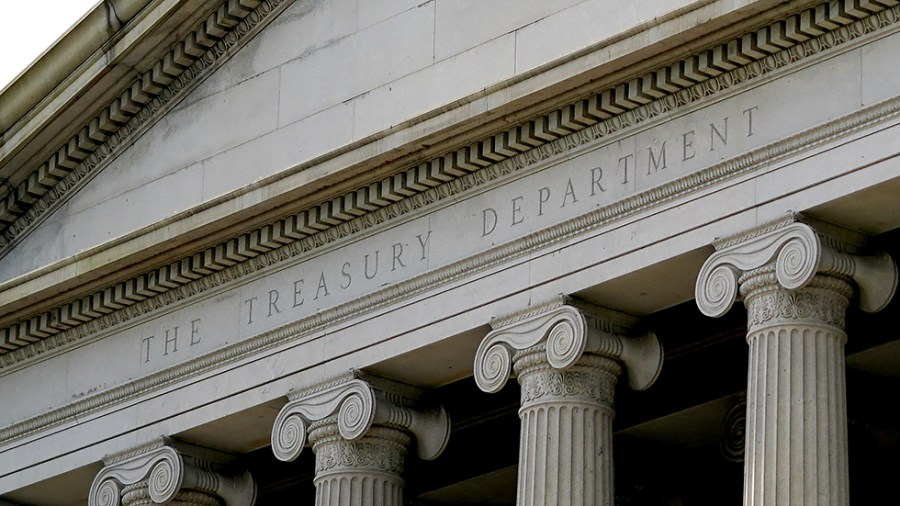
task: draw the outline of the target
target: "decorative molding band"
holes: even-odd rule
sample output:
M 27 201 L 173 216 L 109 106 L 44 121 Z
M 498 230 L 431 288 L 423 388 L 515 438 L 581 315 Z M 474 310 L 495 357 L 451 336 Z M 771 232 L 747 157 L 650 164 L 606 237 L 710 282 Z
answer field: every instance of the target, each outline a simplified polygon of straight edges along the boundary
M 138 78 L 116 99 L 93 118 L 74 136 L 0 201 L 0 259 L 45 216 L 112 160 L 185 96 L 289 5 L 294 0 L 224 0 L 222 4 L 151 68 Z
M 139 484 L 139 488 L 146 487 L 152 503 L 161 504 L 177 498 L 178 494 L 183 491 L 210 493 L 223 500 L 226 505 L 254 505 L 256 498 L 256 484 L 251 474 L 245 470 L 235 472 L 232 466 L 234 457 L 212 450 L 193 446 L 163 437 L 134 449 L 104 459 L 105 466 L 95 478 L 91 486 L 88 499 L 89 506 L 122 506 L 122 497 L 126 487 Z
M 900 21 L 900 6 L 885 10 L 880 5 L 895 4 L 891 1 L 844 0 L 813 8 L 630 81 L 470 145 L 232 239 L 0 330 L 0 369 L 45 351 L 42 345 L 11 357 L 9 352 L 43 343 L 54 336 L 48 347 L 53 348 L 181 299 L 171 291 L 235 266 L 234 278 L 295 257 L 308 251 L 511 173 L 531 166 L 544 159 L 618 133 L 646 121 L 731 88 Z M 710 171 L 694 174 L 640 195 L 646 205 L 732 175 L 746 168 L 720 163 L 720 175 L 709 179 Z M 150 299 L 156 299 L 150 308 L 113 313 Z M 764 158 L 737 158 L 747 165 L 758 165 Z M 768 157 L 781 155 L 762 149 L 758 153 Z M 82 323 L 102 321 L 87 331 Z M 865 4 L 865 8 L 850 8 L 855 3 Z M 896 114 L 895 103 L 888 114 Z
M 773 262 L 777 283 L 786 290 L 793 290 L 806 286 L 820 273 L 852 278 L 858 287 L 860 309 L 869 312 L 878 312 L 890 302 L 897 288 L 898 272 L 896 264 L 888 254 L 883 252 L 873 256 L 861 256 L 847 253 L 841 248 L 839 239 L 823 239 L 819 232 L 811 226 L 797 221 L 799 215 L 792 214 L 754 228 L 743 242 L 731 240 L 721 243 L 728 245 L 712 254 L 702 266 L 695 289 L 695 298 L 700 311 L 707 316 L 717 317 L 726 313 L 736 301 L 739 290 L 739 278 L 746 273 L 751 273 Z
M 0 356 L 0 374 L 17 369 L 86 341 L 116 326 L 184 300 L 214 290 L 240 278 L 288 262 L 339 239 L 366 230 L 483 185 L 557 155 L 623 131 L 660 115 L 671 101 L 679 108 L 714 95 L 706 89 L 721 93 L 744 82 L 770 74 L 786 66 L 833 48 L 900 21 L 900 7 L 878 13 L 879 22 L 860 21 L 857 28 L 831 33 L 828 46 L 813 38 L 802 43 L 805 49 L 792 53 L 784 49 L 764 65 L 758 61 L 717 76 L 715 86 L 704 82 L 676 94 L 645 105 L 546 144 L 400 200 L 370 212 L 268 251 L 259 242 L 297 215 L 257 230 L 241 237 L 69 304 L 88 311 L 62 324 L 54 314 L 72 315 L 74 310 L 60 308 L 0 330 L 0 349 L 11 350 Z M 251 354 L 261 354 L 278 347 L 307 338 L 310 332 L 327 325 L 335 325 L 364 314 L 532 253 L 536 247 L 547 248 L 590 230 L 700 190 L 721 181 L 755 171 L 796 154 L 900 116 L 900 98 L 893 98 L 635 195 L 481 253 L 387 287 L 362 298 L 344 303 L 173 367 L 81 399 L 0 430 L 0 441 L 7 442 L 47 429 L 140 395 L 239 361 Z M 209 254 L 223 263 L 204 266 L 206 274 L 180 270 Z M 368 187 L 391 187 L 389 182 L 422 166 L 417 167 Z M 99 303 L 113 299 L 122 309 L 113 310 Z M 141 291 L 122 296 L 125 287 L 140 287 Z M 251 243 L 266 253 L 246 248 Z M 147 289 L 149 279 L 153 290 Z
M 633 389 L 642 390 L 649 388 L 657 378 L 662 366 L 663 356 L 661 343 L 652 331 L 633 337 L 611 332 L 609 325 L 581 308 L 589 305 L 560 305 L 551 303 L 537 306 L 547 308 L 515 323 L 494 328 L 482 341 L 477 350 L 474 363 L 474 372 L 476 383 L 482 391 L 493 393 L 503 388 L 512 372 L 514 353 L 532 349 L 541 344 L 547 361 L 552 368 L 563 370 L 573 366 L 586 353 L 612 358 L 623 363 L 628 370 L 629 384 Z M 604 313 L 613 313 L 610 309 L 598 308 Z
M 423 392 L 411 386 L 356 372 L 349 376 L 342 376 L 330 386 L 289 394 L 289 400 L 276 417 L 272 432 L 272 451 L 280 461 L 292 461 L 297 458 L 306 444 L 308 431 L 311 424 L 335 417 L 339 435 L 347 441 L 354 441 L 368 433 L 373 426 L 384 426 L 409 432 L 415 436 L 418 456 L 425 460 L 432 460 L 438 457 L 446 447 L 450 433 L 450 420 L 443 407 L 423 403 Z

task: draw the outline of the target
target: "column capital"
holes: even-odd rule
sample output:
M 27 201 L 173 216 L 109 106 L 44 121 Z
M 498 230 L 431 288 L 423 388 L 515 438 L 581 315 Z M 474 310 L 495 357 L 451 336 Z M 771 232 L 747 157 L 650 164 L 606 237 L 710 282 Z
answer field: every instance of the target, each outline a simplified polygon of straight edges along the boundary
M 121 506 L 123 488 L 145 482 L 151 501 L 160 504 L 172 500 L 179 492 L 188 490 L 215 495 L 224 501 L 225 505 L 252 506 L 256 498 L 256 484 L 249 471 L 234 468 L 234 457 L 228 454 L 188 444 L 166 437 L 161 437 L 151 442 L 129 450 L 108 456 L 103 459 L 105 466 L 95 478 L 90 489 L 88 502 L 89 506 Z
M 717 317 L 726 313 L 736 301 L 739 291 L 739 280 L 742 275 L 773 264 L 775 279 L 782 288 L 792 290 L 807 286 L 818 273 L 852 279 L 857 287 L 859 308 L 867 312 L 878 312 L 888 304 L 896 291 L 898 280 L 898 266 L 886 252 L 869 255 L 861 255 L 863 240 L 858 234 L 828 224 L 817 223 L 794 212 L 784 217 L 739 234 L 717 240 L 714 244 L 717 250 L 702 266 L 695 289 L 695 298 L 700 311 L 707 316 Z
M 547 361 L 554 369 L 566 369 L 580 360 L 586 352 L 608 357 L 624 363 L 628 374 L 629 386 L 637 390 L 649 389 L 660 372 L 663 356 L 661 344 L 653 332 L 637 333 L 638 320 L 628 315 L 582 302 L 560 295 L 546 302 L 532 306 L 524 310 L 492 320 L 493 330 L 482 340 L 477 351 L 474 366 L 476 383 L 484 392 L 495 392 L 501 390 L 512 373 L 513 353 L 545 344 Z
M 308 432 L 312 423 L 334 416 L 340 436 L 349 441 L 359 440 L 376 425 L 406 431 L 415 436 L 418 457 L 427 460 L 437 458 L 445 449 L 450 433 L 450 419 L 442 406 L 429 404 L 424 401 L 424 391 L 412 386 L 356 371 L 338 377 L 305 390 L 288 393 L 289 401 L 278 414 L 272 432 L 272 449 L 277 459 L 284 461 L 294 461 L 306 445 Z

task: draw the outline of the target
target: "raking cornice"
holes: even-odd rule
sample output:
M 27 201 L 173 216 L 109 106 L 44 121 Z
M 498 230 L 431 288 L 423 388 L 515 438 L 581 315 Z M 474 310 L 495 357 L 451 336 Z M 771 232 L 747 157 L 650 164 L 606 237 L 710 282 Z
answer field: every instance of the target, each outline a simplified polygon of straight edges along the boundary
M 135 79 L 116 99 L 92 118 L 45 161 L 31 171 L 27 179 L 8 191 L 0 202 L 0 259 L 45 217 L 165 114 L 290 4 L 294 0 L 226 0 L 182 40 L 176 44 L 148 70 Z

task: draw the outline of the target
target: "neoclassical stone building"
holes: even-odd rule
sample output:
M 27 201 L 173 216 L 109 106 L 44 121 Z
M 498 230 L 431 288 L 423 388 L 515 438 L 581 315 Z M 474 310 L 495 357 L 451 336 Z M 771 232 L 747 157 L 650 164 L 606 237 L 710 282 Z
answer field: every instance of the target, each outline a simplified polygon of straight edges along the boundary
M 71 505 L 447 505 L 843 505 L 896 504 L 900 443 L 900 304 L 895 299 L 900 239 L 900 6 L 897 0 L 494 0 L 105 0 L 0 95 L 0 504 Z

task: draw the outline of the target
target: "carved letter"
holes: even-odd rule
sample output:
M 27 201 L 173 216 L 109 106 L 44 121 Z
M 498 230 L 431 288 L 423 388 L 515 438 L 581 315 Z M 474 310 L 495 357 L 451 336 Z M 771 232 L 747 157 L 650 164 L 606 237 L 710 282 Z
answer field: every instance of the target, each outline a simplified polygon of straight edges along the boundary
M 601 180 L 603 176 L 603 172 L 601 167 L 596 167 L 591 170 L 592 180 L 592 186 L 591 197 L 595 196 L 598 188 L 601 192 L 605 192 L 606 190 L 601 184 Z
M 155 336 L 152 335 L 142 339 L 142 343 L 146 344 L 145 345 L 145 358 L 144 363 L 148 363 L 149 361 L 150 346 L 150 342 Z
M 629 160 L 634 158 L 634 154 L 630 154 L 619 158 L 619 165 L 623 167 L 623 184 L 628 184 L 628 178 Z M 624 160 L 624 165 L 623 163 Z
M 524 216 L 521 216 L 521 202 L 524 198 L 523 196 L 519 196 L 512 199 L 512 227 L 524 221 Z
M 748 122 L 747 137 L 753 136 L 753 112 L 758 110 L 758 106 L 753 106 L 743 111 L 743 113 L 747 118 Z
M 253 301 L 257 300 L 257 297 L 254 297 L 247 299 L 244 301 L 245 305 L 248 305 L 248 324 L 252 324 L 253 320 L 252 318 L 253 306 Z
M 666 141 L 663 141 L 660 150 L 660 155 L 658 159 L 654 156 L 652 146 L 647 148 L 649 156 L 648 163 L 647 175 L 651 175 L 651 164 L 653 169 L 653 172 L 657 172 L 661 169 L 667 169 L 666 154 Z
M 483 210 L 483 232 L 482 237 L 487 236 L 495 230 L 497 223 L 497 214 L 495 210 L 491 208 L 487 208 Z M 489 221 L 488 217 L 489 213 L 492 215 L 490 228 L 488 225 Z
M 342 274 L 346 279 L 346 284 L 341 283 L 341 288 L 344 289 L 348 288 L 352 284 L 352 279 L 349 270 L 351 266 L 350 262 L 345 262 L 342 267 Z
M 548 187 L 543 187 L 538 190 L 539 192 L 539 211 L 538 216 L 543 215 L 543 204 L 549 200 L 550 196 L 550 191 Z
M 277 307 L 277 302 L 279 298 L 279 292 L 276 290 L 269 290 L 269 296 L 268 315 L 270 318 L 273 314 L 273 308 L 276 314 L 281 312 Z
M 682 160 L 683 162 L 688 160 L 694 158 L 695 152 L 693 146 L 693 137 L 695 133 L 694 130 L 682 134 L 683 142 L 683 156 Z M 690 151 L 690 155 L 688 154 Z
M 431 230 L 429 230 L 426 235 L 424 241 L 421 234 L 416 235 L 422 251 L 421 256 L 421 260 L 425 260 L 427 256 L 426 254 L 427 252 L 426 246 L 430 238 Z
M 566 189 L 561 207 L 565 207 L 567 203 L 567 200 L 571 195 L 572 203 L 577 203 L 577 199 L 575 195 L 573 186 L 571 178 L 569 178 L 567 184 Z
M 396 243 L 392 245 L 392 252 L 393 256 L 392 265 L 392 271 L 396 271 L 397 267 L 398 262 L 401 268 L 406 266 L 401 260 L 401 256 L 403 252 L 403 245 L 400 243 Z
M 199 324 L 201 321 L 200 317 L 191 321 L 191 336 L 190 345 L 192 346 L 200 343 L 201 339 L 199 335 Z
M 305 280 L 301 279 L 293 282 L 294 290 L 293 304 L 292 307 L 294 308 L 303 304 L 304 300 L 302 296 L 302 286 Z
M 369 273 L 369 254 L 364 255 L 364 272 L 366 279 L 370 279 L 374 278 L 377 273 L 378 269 L 378 258 L 380 250 L 376 250 L 375 255 L 374 264 L 375 262 L 375 268 L 371 275 Z
M 718 137 L 721 141 L 723 145 L 727 145 L 727 134 L 728 120 L 727 116 L 724 120 L 724 126 L 723 128 L 724 134 L 720 132 L 714 123 L 709 123 L 710 129 L 710 151 L 713 151 L 715 147 L 714 144 L 715 137 Z
M 320 296 L 320 292 L 324 290 L 324 296 L 329 295 L 324 275 L 324 271 L 320 275 L 320 279 L 318 284 L 317 291 L 314 297 L 314 300 L 318 300 L 319 296 Z
M 172 353 L 177 352 L 178 326 L 174 326 L 173 329 L 174 331 L 173 336 L 170 340 L 169 333 L 169 329 L 165 329 L 165 334 L 164 355 L 169 355 L 169 344 L 172 343 L 173 345 Z

